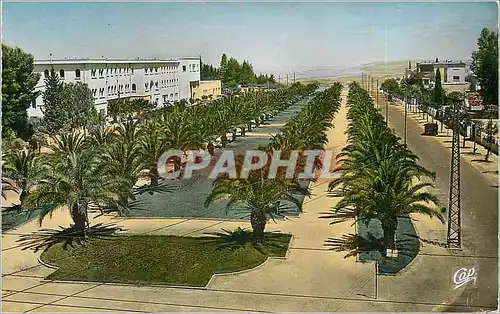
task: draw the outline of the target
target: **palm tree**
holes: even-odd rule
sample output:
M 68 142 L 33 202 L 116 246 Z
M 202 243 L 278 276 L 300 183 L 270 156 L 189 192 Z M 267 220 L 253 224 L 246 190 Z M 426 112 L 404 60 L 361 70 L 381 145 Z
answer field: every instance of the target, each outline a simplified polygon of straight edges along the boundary
M 226 174 L 222 175 L 214 181 L 212 193 L 207 197 L 205 204 L 206 208 L 216 200 L 227 199 L 229 200 L 226 207 L 227 211 L 236 209 L 236 205 L 243 205 L 246 211 L 250 211 L 250 220 L 253 232 L 253 243 L 261 243 L 264 238 L 265 227 L 269 218 L 282 215 L 283 206 L 280 207 L 281 202 L 287 200 L 301 210 L 303 204 L 297 200 L 293 195 L 309 195 L 308 188 L 303 188 L 292 180 L 284 180 L 278 176 L 276 179 L 268 179 L 269 169 L 269 164 L 261 169 L 250 171 L 248 178 L 241 178 L 243 160 L 243 156 L 238 156 L 236 164 L 239 179 L 230 179 Z
M 98 158 L 96 158 L 95 150 L 89 149 L 78 149 L 76 150 L 67 152 L 66 158 L 58 158 L 54 156 L 49 156 L 52 160 L 43 165 L 40 178 L 35 189 L 29 196 L 27 200 L 28 204 L 39 206 L 44 205 L 52 205 L 48 211 L 44 211 L 39 218 L 40 224 L 47 215 L 59 208 L 68 208 L 74 223 L 72 227 L 76 232 L 84 232 L 89 225 L 88 212 L 90 208 L 110 199 L 117 199 L 116 188 L 113 187 L 117 182 L 115 178 L 104 174 Z
M 384 235 L 383 242 L 386 249 L 395 249 L 395 234 L 398 223 L 398 218 L 411 213 L 423 213 L 443 221 L 443 209 L 438 208 L 437 197 L 421 190 L 427 187 L 433 187 L 429 182 L 414 184 L 415 180 L 425 178 L 435 180 L 435 174 L 421 166 L 417 162 L 417 156 L 411 153 L 387 127 L 382 117 L 373 106 L 366 92 L 354 84 L 351 89 L 348 100 L 351 105 L 349 109 L 348 117 L 351 121 L 348 128 L 350 144 L 346 146 L 338 156 L 341 165 L 333 171 L 343 174 L 340 178 L 334 180 L 328 185 L 331 190 L 341 185 L 345 196 L 333 209 L 333 213 L 323 218 L 334 218 L 333 224 L 352 218 L 357 218 L 367 223 L 376 218 L 381 222 Z M 436 206 L 428 205 L 433 202 Z
M 5 200 L 7 200 L 7 196 L 5 192 L 10 191 L 12 191 L 16 193 L 17 194 L 19 194 L 19 190 L 14 181 L 6 177 L 2 176 L 2 198 Z
M 140 153 L 144 162 L 145 166 L 148 170 L 148 175 L 150 179 L 150 186 L 154 186 L 158 185 L 159 178 L 158 167 L 157 165 L 158 161 L 164 152 L 167 150 L 169 142 L 163 137 L 161 132 L 157 124 L 153 122 L 154 123 L 147 123 L 143 128 L 143 135 L 140 140 L 139 147 Z
M 3 170 L 3 175 L 8 178 L 6 187 L 9 188 L 10 185 L 14 184 L 19 191 L 21 206 L 23 206 L 38 173 L 40 165 L 38 157 L 32 149 L 13 150 L 6 154 L 5 161 L 2 166 Z

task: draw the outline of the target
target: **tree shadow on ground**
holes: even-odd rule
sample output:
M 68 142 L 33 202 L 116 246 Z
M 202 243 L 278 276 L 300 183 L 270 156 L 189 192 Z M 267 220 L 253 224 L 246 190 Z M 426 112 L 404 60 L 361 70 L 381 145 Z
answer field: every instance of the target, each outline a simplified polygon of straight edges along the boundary
M 75 229 L 73 226 L 68 228 L 60 227 L 60 229 L 42 229 L 29 234 L 21 235 L 17 242 L 19 242 L 23 250 L 31 249 L 35 251 L 44 250 L 49 248 L 62 242 L 64 251 L 68 249 L 68 246 L 72 248 L 76 245 L 85 246 L 85 244 L 93 240 L 100 239 L 106 239 L 108 240 L 116 238 L 116 233 L 119 231 L 123 231 L 127 230 L 114 224 L 104 224 L 100 223 L 89 227 L 84 231 Z
M 471 160 L 471 162 L 475 162 L 488 163 L 492 163 L 492 162 L 491 160 L 477 159 L 473 159 L 475 160 Z
M 340 238 L 330 238 L 325 241 L 325 245 L 335 252 L 347 252 L 344 258 L 359 256 L 359 261 L 363 262 L 374 261 L 378 261 L 378 273 L 384 275 L 393 275 L 399 272 L 411 262 L 415 258 L 418 253 L 419 246 L 414 239 L 406 239 L 396 240 L 397 257 L 384 257 L 385 247 L 383 243 L 383 238 L 376 236 L 369 232 L 367 235 L 363 236 L 352 234 L 344 235 Z
M 498 174 L 500 172 L 497 170 L 488 170 L 486 171 L 482 171 L 482 173 L 494 173 Z
M 351 234 L 345 235 L 340 238 L 330 238 L 325 241 L 325 246 L 338 252 L 346 251 L 347 253 L 344 258 L 356 256 L 359 261 L 363 262 L 374 261 L 378 261 L 378 273 L 385 275 L 392 275 L 396 274 L 406 267 L 418 254 L 420 247 L 420 243 L 418 237 L 407 235 L 416 235 L 416 231 L 410 218 L 406 215 L 398 217 L 398 225 L 395 236 L 395 242 L 397 253 L 396 257 L 386 257 L 385 247 L 383 244 L 383 232 L 380 221 L 376 219 L 366 220 L 361 216 L 356 220 L 357 234 Z M 348 219 L 353 214 L 345 213 L 341 221 Z

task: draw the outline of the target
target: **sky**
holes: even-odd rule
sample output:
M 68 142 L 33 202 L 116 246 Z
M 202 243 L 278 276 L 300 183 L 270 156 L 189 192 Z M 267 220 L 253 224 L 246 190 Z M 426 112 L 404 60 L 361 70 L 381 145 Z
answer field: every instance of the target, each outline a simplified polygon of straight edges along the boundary
M 207 2 L 185 3 L 161 2 L 140 3 L 134 2 L 81 2 L 49 3 L 3 2 L 3 40 L 6 44 L 19 47 L 32 54 L 38 59 L 48 59 L 51 52 L 55 58 L 76 57 L 105 57 L 114 58 L 139 57 L 154 57 L 163 58 L 201 55 L 204 63 L 218 64 L 223 53 L 240 60 L 249 59 L 256 71 L 265 73 L 290 72 L 307 73 L 308 69 L 329 68 L 340 68 L 375 62 L 402 60 L 453 59 L 468 59 L 477 46 L 477 39 L 482 28 L 496 29 L 498 16 L 497 4 L 493 2 L 417 3 L 393 2 L 368 3 L 354 2 L 348 3 L 334 2 L 324 3 L 230 2 L 223 3 Z

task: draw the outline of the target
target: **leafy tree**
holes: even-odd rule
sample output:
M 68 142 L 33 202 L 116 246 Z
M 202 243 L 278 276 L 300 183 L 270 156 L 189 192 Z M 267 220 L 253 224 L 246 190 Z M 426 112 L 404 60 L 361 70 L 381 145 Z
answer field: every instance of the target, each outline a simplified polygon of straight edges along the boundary
M 16 47 L 13 48 L 6 45 L 2 44 L 2 125 L 4 132 L 9 129 L 13 130 L 18 136 L 27 139 L 33 133 L 28 122 L 27 110 L 31 104 L 36 99 L 37 94 L 34 90 L 37 83 L 40 77 L 34 70 L 33 56 Z
M 393 96 L 394 96 L 400 93 L 400 87 L 396 79 L 392 78 L 387 78 L 381 85 L 381 89 L 388 93 L 388 100 L 391 101 L 392 101 Z
M 479 92 L 483 98 L 485 104 L 496 108 L 498 105 L 498 33 L 490 31 L 485 27 L 481 32 L 480 36 L 478 39 L 478 50 L 472 53 L 472 62 L 471 69 L 476 75 L 481 88 Z
M 42 95 L 44 104 L 42 110 L 44 114 L 43 123 L 47 130 L 51 133 L 57 132 L 65 126 L 69 124 L 70 119 L 69 112 L 64 108 L 61 100 L 62 98 L 63 85 L 53 67 L 50 69 L 49 76 L 45 78 L 45 89 Z
M 69 127 L 74 128 L 86 127 L 90 124 L 95 124 L 99 122 L 99 115 L 95 107 L 92 91 L 88 87 L 88 85 L 80 82 L 72 83 L 64 84 L 61 96 L 61 108 L 64 108 L 70 115 Z

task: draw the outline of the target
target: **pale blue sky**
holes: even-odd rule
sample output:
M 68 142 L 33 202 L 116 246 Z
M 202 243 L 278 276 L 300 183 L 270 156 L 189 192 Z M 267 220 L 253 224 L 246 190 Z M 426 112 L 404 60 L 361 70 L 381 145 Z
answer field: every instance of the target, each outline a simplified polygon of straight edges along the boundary
M 498 16 L 496 3 L 320 3 L 115 3 L 37 3 L 3 2 L 3 37 L 6 44 L 18 46 L 39 58 L 47 59 L 51 52 L 55 58 L 74 57 L 169 57 L 202 55 L 204 61 L 210 63 L 219 62 L 222 53 L 242 59 L 250 59 L 257 71 L 269 72 L 300 71 L 299 67 L 345 66 L 386 60 L 431 59 L 438 57 L 444 59 L 468 59 L 476 44 L 480 30 L 484 27 L 496 29 Z

